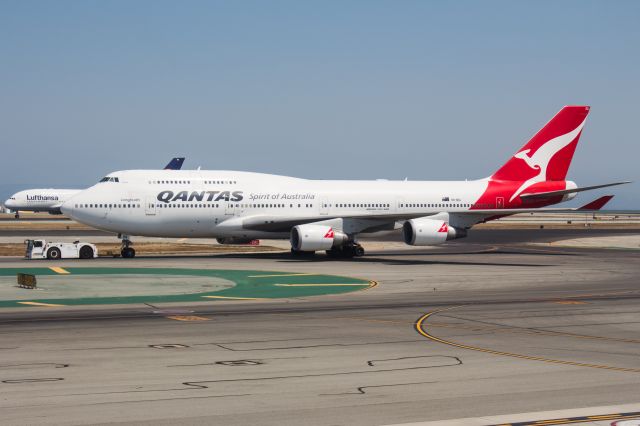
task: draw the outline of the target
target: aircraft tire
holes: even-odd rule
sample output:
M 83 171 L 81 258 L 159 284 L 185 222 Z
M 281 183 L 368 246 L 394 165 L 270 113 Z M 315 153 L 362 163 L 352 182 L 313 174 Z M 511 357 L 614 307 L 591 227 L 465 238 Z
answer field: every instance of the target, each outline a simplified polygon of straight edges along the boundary
M 133 248 L 129 247 L 126 247 L 121 250 L 121 256 L 124 258 L 134 258 L 135 256 L 135 251 Z
M 350 259 L 354 257 L 356 255 L 355 248 L 354 246 L 347 246 L 343 248 L 342 253 L 342 257 L 345 258 Z

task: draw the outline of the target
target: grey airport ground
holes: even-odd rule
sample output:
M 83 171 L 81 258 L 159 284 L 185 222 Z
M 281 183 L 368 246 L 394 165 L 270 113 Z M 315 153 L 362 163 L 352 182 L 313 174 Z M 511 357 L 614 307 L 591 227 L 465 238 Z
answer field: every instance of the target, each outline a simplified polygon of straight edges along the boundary
M 57 262 L 55 266 L 159 267 L 244 269 L 352 276 L 373 280 L 379 284 L 369 290 L 337 295 L 267 301 L 242 300 L 168 305 L 125 305 L 0 309 L 0 423 L 10 425 L 91 424 L 184 425 L 377 425 L 450 420 L 441 424 L 492 424 L 607 414 L 611 417 L 587 419 L 584 424 L 612 424 L 615 415 L 640 411 L 640 251 L 631 249 L 569 248 L 545 244 L 560 239 L 639 233 L 635 230 L 584 229 L 478 230 L 465 239 L 441 247 L 412 250 L 370 250 L 365 257 L 353 260 L 295 259 L 284 253 L 189 256 L 185 255 Z M 0 267 L 34 266 L 32 262 L 10 257 L 0 259 Z M 170 315 L 201 318 L 193 321 L 175 321 Z

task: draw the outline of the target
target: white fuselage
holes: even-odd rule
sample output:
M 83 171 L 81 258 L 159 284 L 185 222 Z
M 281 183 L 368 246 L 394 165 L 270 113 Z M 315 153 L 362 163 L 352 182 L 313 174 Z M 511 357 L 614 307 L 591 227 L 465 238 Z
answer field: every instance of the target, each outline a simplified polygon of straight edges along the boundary
M 59 213 L 61 205 L 72 197 L 81 192 L 83 190 L 69 189 L 54 189 L 31 189 L 17 192 L 4 202 L 5 207 L 13 211 L 55 212 Z
M 478 200 L 487 187 L 487 180 L 439 182 L 417 181 L 356 181 L 310 180 L 267 174 L 227 171 L 184 171 L 130 170 L 110 174 L 111 179 L 99 183 L 78 194 L 63 205 L 62 212 L 81 222 L 100 229 L 130 235 L 165 237 L 194 237 L 289 238 L 289 231 L 249 230 L 242 226 L 246 219 L 269 222 L 269 218 L 308 218 L 311 222 L 331 218 L 357 216 L 366 222 L 367 217 L 382 223 L 387 215 L 390 219 L 401 214 L 430 215 L 440 212 L 466 212 Z M 374 222 L 360 226 L 360 231 L 364 232 Z

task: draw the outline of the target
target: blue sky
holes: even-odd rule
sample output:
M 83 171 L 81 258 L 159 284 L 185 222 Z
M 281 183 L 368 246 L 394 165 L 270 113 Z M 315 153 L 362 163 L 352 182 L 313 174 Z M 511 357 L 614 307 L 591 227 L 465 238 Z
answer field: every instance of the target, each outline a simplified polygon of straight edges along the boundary
M 162 167 L 172 156 L 186 156 L 185 168 L 238 169 L 313 178 L 470 179 L 490 175 L 564 104 L 589 104 L 592 110 L 568 176 L 583 185 L 619 180 L 638 180 L 640 149 L 636 127 L 640 110 L 640 2 L 570 1 L 493 2 L 365 1 L 302 2 L 298 1 L 184 2 L 170 1 L 0 1 L 0 139 L 3 161 L 0 170 L 0 199 L 27 187 L 87 187 L 112 170 Z M 617 195 L 610 208 L 640 208 L 640 183 L 608 191 Z

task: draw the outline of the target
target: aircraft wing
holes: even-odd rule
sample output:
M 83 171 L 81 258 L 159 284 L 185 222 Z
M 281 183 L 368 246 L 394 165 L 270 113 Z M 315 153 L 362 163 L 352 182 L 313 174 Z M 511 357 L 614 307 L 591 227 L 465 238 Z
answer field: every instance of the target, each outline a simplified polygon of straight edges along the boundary
M 242 228 L 246 229 L 273 232 L 289 232 L 294 226 L 337 219 L 349 219 L 366 221 L 370 222 L 372 227 L 379 226 L 385 223 L 390 223 L 437 215 L 441 212 L 423 213 L 417 212 L 413 213 L 379 214 L 373 212 L 369 214 L 318 215 L 310 217 L 301 217 L 297 218 L 289 216 L 261 215 L 249 216 L 241 219 Z M 468 216 L 476 219 L 475 224 L 484 220 L 524 213 L 568 213 L 596 211 L 603 207 L 614 196 L 603 196 L 583 206 L 576 208 L 537 208 L 469 210 L 449 213 L 460 216 Z

